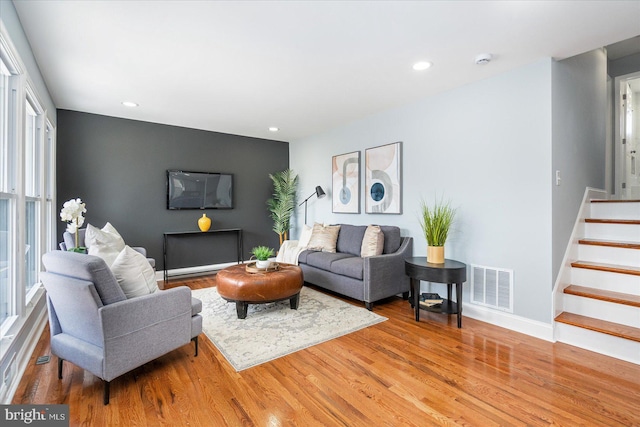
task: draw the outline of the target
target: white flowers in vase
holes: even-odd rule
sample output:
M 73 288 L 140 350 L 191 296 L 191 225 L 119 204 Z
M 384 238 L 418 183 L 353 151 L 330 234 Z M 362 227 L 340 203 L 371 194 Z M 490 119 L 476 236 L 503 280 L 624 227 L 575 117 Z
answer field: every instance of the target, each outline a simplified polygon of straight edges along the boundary
M 60 217 L 62 221 L 67 222 L 67 231 L 71 234 L 75 234 L 75 248 L 69 250 L 83 253 L 85 248 L 80 248 L 78 245 L 78 235 L 77 231 L 84 223 L 84 218 L 83 214 L 86 213 L 86 209 L 85 205 L 79 197 L 75 199 L 72 199 L 65 202 L 60 212 Z

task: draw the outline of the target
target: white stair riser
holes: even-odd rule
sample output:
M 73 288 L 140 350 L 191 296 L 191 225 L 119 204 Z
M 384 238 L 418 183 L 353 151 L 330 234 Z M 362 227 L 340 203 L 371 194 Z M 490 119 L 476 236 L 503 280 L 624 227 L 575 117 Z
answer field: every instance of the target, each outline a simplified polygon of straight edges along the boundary
M 622 241 L 640 242 L 640 225 L 624 224 L 609 224 L 589 223 L 585 223 L 585 237 L 587 238 Z
M 640 342 L 625 339 L 561 323 L 555 322 L 554 331 L 555 337 L 558 341 L 634 363 L 640 365 Z M 640 327 L 640 308 L 562 293 L 561 303 L 562 311 L 638 328 Z M 575 285 L 640 296 L 640 276 L 571 267 L 564 277 L 569 276 L 571 283 Z M 586 245 L 578 245 L 570 257 L 576 256 L 581 261 L 612 264 L 623 266 L 640 266 L 640 250 Z M 583 221 L 576 237 L 582 233 L 584 238 L 640 243 L 640 225 L 610 224 L 587 223 Z M 631 203 L 589 203 L 588 214 L 590 218 L 603 219 L 640 220 L 640 202 Z
M 640 250 L 636 249 L 616 248 L 612 247 L 589 245 L 579 245 L 579 261 L 585 261 L 605 263 L 620 265 L 640 267 Z
M 564 305 L 564 311 L 585 316 L 634 327 L 640 328 L 640 308 L 636 307 L 613 303 L 569 294 L 565 294 Z
M 557 341 L 613 357 L 633 363 L 640 364 L 640 342 L 625 339 L 561 323 L 555 321 L 555 336 Z
M 640 276 L 608 272 L 578 268 L 571 268 L 571 284 L 599 289 L 625 293 L 635 295 L 640 295 Z
M 590 203 L 590 212 L 591 218 L 610 219 L 640 219 L 640 202 L 628 202 L 624 203 Z

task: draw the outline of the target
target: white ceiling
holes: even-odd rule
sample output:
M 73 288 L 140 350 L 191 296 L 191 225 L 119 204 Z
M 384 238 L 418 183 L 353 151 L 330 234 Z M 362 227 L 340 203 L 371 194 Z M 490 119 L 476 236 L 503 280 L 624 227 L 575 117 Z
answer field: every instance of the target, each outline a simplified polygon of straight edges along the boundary
M 640 1 L 234 1 L 19 1 L 13 1 L 55 104 L 58 108 L 263 138 L 291 141 L 345 124 L 350 121 L 528 64 L 545 57 L 561 59 L 640 35 Z M 474 59 L 479 53 L 491 53 L 495 59 L 487 65 L 475 66 Z M 433 61 L 431 70 L 415 72 L 411 65 L 419 60 Z M 120 103 L 127 99 L 141 104 L 132 110 Z M 279 133 L 268 132 L 269 125 L 280 127 Z

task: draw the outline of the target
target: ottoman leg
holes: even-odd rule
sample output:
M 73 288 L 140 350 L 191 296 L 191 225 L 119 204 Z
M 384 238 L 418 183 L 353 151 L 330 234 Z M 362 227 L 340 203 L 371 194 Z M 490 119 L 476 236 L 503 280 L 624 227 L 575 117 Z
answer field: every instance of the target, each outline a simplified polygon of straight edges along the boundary
M 298 309 L 299 301 L 299 293 L 290 298 L 290 308 L 296 310 Z
M 237 315 L 238 319 L 245 319 L 247 315 L 248 305 L 248 303 L 240 301 L 236 301 L 236 307 Z

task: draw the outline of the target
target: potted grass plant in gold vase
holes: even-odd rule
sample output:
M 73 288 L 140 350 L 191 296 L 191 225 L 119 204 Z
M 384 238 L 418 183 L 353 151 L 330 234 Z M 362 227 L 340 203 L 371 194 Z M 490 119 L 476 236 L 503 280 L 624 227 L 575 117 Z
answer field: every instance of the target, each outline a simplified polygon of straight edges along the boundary
M 437 264 L 442 264 L 445 262 L 444 247 L 454 220 L 456 209 L 451 206 L 450 202 L 443 202 L 442 199 L 438 202 L 436 201 L 433 205 L 429 205 L 422 199 L 420 206 L 420 224 L 427 242 L 427 262 Z

